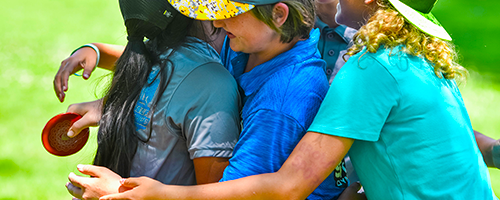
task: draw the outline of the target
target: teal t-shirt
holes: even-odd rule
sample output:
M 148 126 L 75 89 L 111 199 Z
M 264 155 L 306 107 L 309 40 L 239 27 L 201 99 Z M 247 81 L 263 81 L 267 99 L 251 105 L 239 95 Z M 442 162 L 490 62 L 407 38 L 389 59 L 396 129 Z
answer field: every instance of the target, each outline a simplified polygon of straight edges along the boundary
M 351 57 L 337 75 L 333 82 L 309 131 L 355 139 L 349 153 L 368 198 L 374 200 L 381 199 L 476 199 L 481 200 L 496 199 L 491 188 L 489 174 L 476 143 L 470 121 L 460 93 L 455 81 L 439 78 L 434 73 L 433 68 L 424 58 L 409 55 L 401 51 L 380 48 L 377 53 L 367 53 L 363 51 Z

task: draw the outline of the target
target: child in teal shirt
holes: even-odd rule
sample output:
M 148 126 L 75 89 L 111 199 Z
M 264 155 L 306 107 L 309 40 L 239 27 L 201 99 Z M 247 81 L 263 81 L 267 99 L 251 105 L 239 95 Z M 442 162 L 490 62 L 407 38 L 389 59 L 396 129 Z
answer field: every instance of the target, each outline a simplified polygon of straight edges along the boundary
M 368 199 L 461 199 L 465 197 L 469 199 L 495 199 L 491 189 L 489 175 L 474 138 L 469 118 L 455 80 L 465 73 L 464 69 L 452 60 L 454 52 L 445 40 L 452 40 L 430 12 L 435 2 L 391 1 L 378 1 L 378 9 L 354 38 L 354 45 L 347 54 L 352 56 L 336 76 L 325 100 L 309 131 L 321 133 L 355 140 L 349 151 L 353 164 L 364 187 Z M 359 16 L 353 10 L 365 5 L 361 2 L 355 3 L 340 1 L 341 10 L 336 17 L 337 21 L 353 27 L 358 25 L 350 20 Z M 367 7 L 374 7 L 368 3 Z

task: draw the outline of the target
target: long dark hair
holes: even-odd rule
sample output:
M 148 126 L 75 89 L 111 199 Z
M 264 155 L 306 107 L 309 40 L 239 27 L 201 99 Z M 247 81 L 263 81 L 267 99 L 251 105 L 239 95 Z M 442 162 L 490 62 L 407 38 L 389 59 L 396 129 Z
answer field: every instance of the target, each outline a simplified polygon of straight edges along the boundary
M 136 152 L 138 143 L 148 141 L 150 136 L 146 139 L 139 137 L 136 132 L 134 110 L 142 89 L 148 84 L 147 79 L 152 70 L 153 66 L 159 65 L 160 71 L 156 78 L 160 78 L 160 82 L 159 91 L 149 114 L 152 118 L 158 100 L 168 84 L 174 66 L 168 58 L 169 57 L 160 59 L 160 55 L 169 49 L 173 49 L 173 53 L 177 47 L 186 44 L 187 36 L 191 35 L 200 26 L 195 26 L 193 20 L 178 13 L 168 26 L 162 30 L 158 27 L 146 21 L 137 19 L 126 20 L 125 23 L 129 40 L 122 55 L 116 63 L 116 67 L 110 87 L 104 98 L 104 102 L 98 137 L 98 147 L 94 162 L 95 165 L 104 166 L 124 177 L 129 177 L 131 168 L 132 160 Z M 143 37 L 147 37 L 150 40 L 144 44 Z

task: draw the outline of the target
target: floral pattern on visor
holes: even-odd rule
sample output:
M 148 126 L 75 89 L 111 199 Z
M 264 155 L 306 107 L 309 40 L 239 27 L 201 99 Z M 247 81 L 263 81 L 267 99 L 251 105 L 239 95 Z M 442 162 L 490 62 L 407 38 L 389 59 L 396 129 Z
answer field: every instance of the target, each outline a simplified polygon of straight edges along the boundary
M 186 16 L 199 20 L 218 20 L 227 19 L 251 10 L 254 6 L 249 4 L 236 2 L 228 0 L 168 0 L 169 3 L 181 13 Z

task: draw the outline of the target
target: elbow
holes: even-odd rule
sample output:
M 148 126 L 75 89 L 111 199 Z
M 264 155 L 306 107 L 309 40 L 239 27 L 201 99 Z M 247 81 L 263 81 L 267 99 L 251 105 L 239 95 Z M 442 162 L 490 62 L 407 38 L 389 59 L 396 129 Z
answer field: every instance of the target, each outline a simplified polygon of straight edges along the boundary
M 308 190 L 303 184 L 288 184 L 284 184 L 279 186 L 277 186 L 278 191 L 277 189 L 278 198 L 275 199 L 290 200 L 303 200 L 307 198 L 312 191 L 310 193 Z

